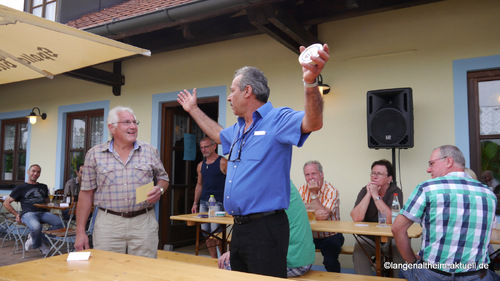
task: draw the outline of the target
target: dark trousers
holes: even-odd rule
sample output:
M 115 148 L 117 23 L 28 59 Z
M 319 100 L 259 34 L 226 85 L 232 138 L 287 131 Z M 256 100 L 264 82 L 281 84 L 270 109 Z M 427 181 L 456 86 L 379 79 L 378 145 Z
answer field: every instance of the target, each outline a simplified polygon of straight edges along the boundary
M 287 276 L 287 265 L 286 258 L 288 249 L 289 237 L 289 225 L 287 216 L 285 212 L 280 213 L 263 217 L 244 224 L 234 224 L 230 253 L 230 258 L 231 270 L 239 271 L 258 274 L 286 278 Z
M 315 248 L 320 250 L 324 258 L 323 264 L 328 272 L 340 272 L 341 267 L 338 258 L 342 247 L 344 243 L 344 236 L 340 233 L 336 233 L 338 234 L 332 236 L 321 239 L 314 239 Z

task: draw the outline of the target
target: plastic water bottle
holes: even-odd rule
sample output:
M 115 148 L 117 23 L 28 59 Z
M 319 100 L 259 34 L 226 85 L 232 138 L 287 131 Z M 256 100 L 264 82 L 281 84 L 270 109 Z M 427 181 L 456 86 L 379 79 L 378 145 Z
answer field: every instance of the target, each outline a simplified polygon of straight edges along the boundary
M 211 217 L 215 217 L 216 207 L 216 200 L 214 196 L 215 195 L 210 195 L 210 197 L 208 201 L 209 203 L 209 207 L 208 216 Z
M 394 193 L 393 198 L 391 209 L 392 211 L 392 222 L 393 224 L 396 218 L 399 214 L 400 208 L 400 206 L 397 193 Z

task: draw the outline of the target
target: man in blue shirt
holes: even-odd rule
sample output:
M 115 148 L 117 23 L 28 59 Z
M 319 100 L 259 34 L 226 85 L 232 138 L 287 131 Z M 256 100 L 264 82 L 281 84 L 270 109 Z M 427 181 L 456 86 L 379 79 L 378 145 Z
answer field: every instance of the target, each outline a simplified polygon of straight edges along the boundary
M 267 79 L 261 71 L 254 67 L 244 67 L 236 71 L 230 90 L 228 100 L 234 112 L 238 117 L 238 122 L 232 126 L 224 129 L 200 110 L 197 104 L 196 88 L 192 94 L 186 90 L 178 94 L 178 101 L 209 137 L 222 145 L 223 153 L 228 155 L 228 165 L 224 197 L 224 209 L 235 218 L 231 247 L 231 266 L 234 270 L 286 278 L 286 260 L 289 236 L 288 220 L 284 209 L 288 208 L 290 197 L 290 170 L 293 145 L 301 147 L 310 133 L 320 129 L 323 124 L 323 100 L 317 85 L 317 79 L 329 57 L 329 49 L 326 43 L 316 56 L 311 56 L 313 63 L 301 63 L 305 90 L 305 111 L 295 111 L 289 108 L 274 108 L 268 100 L 269 94 Z M 300 51 L 304 52 L 305 48 L 301 46 Z

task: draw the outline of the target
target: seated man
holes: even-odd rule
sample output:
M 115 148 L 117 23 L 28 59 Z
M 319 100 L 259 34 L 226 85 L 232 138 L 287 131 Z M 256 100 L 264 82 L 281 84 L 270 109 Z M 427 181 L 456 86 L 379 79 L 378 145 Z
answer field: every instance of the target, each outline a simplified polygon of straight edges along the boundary
M 288 217 L 290 232 L 290 236 L 287 257 L 287 277 L 294 277 L 303 275 L 309 270 L 314 262 L 315 256 L 315 247 L 313 241 L 312 233 L 305 206 L 298 191 L 293 183 L 291 181 L 291 186 L 290 203 L 289 207 L 286 211 Z M 230 252 L 225 252 L 219 259 L 218 264 L 220 269 L 230 269 Z
M 328 182 L 324 180 L 323 170 L 321 164 L 317 161 L 309 161 L 305 163 L 303 170 L 307 184 L 302 185 L 299 189 L 302 199 L 308 209 L 314 209 L 316 220 L 340 220 L 339 205 L 339 191 Z M 314 231 L 313 233 L 315 248 L 320 249 L 324 259 L 323 263 L 327 271 L 332 272 L 340 272 L 341 267 L 338 259 L 341 248 L 344 242 L 344 238 L 341 233 L 325 232 L 318 232 Z
M 77 176 L 67 181 L 65 185 L 64 191 L 64 195 L 65 197 L 69 197 L 71 198 L 71 202 L 75 202 L 78 201 L 78 196 L 80 189 L 81 182 L 83 170 L 83 164 L 79 164 L 75 172 Z M 66 209 L 62 211 L 63 218 L 66 220 L 70 219 L 69 218 L 69 213 L 70 209 Z
M 465 162 L 465 157 L 457 147 L 452 145 L 445 145 L 434 149 L 431 154 L 427 170 L 432 179 L 422 182 L 415 188 L 392 226 L 392 231 L 399 250 L 405 261 L 416 265 L 400 271 L 400 276 L 409 280 L 479 280 L 486 281 L 499 279 L 495 272 L 487 269 L 490 261 L 488 254 L 488 247 L 495 218 L 494 211 L 497 203 L 496 197 L 490 189 L 472 178 L 464 172 Z M 421 224 L 423 233 L 420 251 L 416 255 L 411 247 L 407 231 L 414 222 Z
M 50 242 L 42 235 L 42 223 L 47 223 L 53 226 L 49 229 L 59 229 L 64 227 L 64 226 L 61 220 L 57 215 L 50 213 L 47 209 L 37 208 L 32 204 L 43 203 L 49 203 L 49 199 L 48 197 L 49 191 L 47 185 L 36 182 L 41 172 L 41 166 L 34 164 L 29 167 L 28 174 L 28 181 L 16 187 L 7 198 L 4 202 L 4 207 L 15 216 L 18 223 L 24 223 L 29 229 L 29 236 L 25 244 L 25 249 L 27 252 L 31 246 L 34 249 L 39 249 L 43 254 L 47 254 L 50 248 L 46 245 Z M 11 203 L 17 201 L 21 203 L 22 211 L 20 215 L 13 207 Z
M 354 222 L 378 222 L 378 211 L 384 212 L 387 218 L 387 222 L 390 223 L 391 213 L 391 207 L 394 194 L 397 193 L 400 206 L 402 208 L 403 197 L 402 190 L 392 181 L 393 177 L 393 169 L 392 165 L 389 161 L 382 159 L 372 163 L 371 168 L 371 180 L 359 193 L 353 209 L 350 214 Z M 357 274 L 366 275 L 373 275 L 371 257 L 375 255 L 375 241 L 373 237 L 360 235 L 355 244 L 353 255 L 353 261 L 355 270 Z M 390 242 L 393 244 L 386 243 L 382 248 L 383 254 L 392 256 L 392 261 L 400 263 L 404 262 L 394 242 Z M 399 272 L 395 272 L 396 277 Z

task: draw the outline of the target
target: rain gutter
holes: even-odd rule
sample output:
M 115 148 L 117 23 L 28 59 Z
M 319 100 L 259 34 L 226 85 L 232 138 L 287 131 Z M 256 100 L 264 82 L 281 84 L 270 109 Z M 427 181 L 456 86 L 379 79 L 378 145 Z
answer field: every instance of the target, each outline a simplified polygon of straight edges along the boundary
M 261 2 L 265 2 L 267 0 L 201 0 L 171 7 L 121 20 L 116 21 L 97 26 L 90 27 L 82 30 L 103 36 L 111 36 L 120 34 L 120 33 L 158 24 L 173 23 L 177 21 L 189 19 L 191 17 L 199 17 L 200 14 L 208 14 L 223 10 L 234 9 L 240 7 L 244 7 Z

